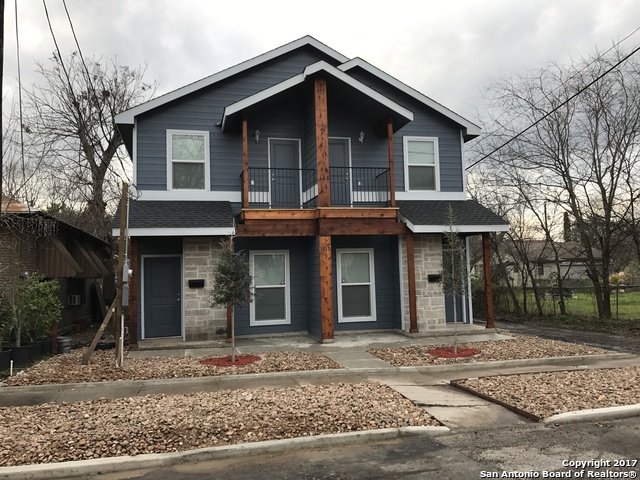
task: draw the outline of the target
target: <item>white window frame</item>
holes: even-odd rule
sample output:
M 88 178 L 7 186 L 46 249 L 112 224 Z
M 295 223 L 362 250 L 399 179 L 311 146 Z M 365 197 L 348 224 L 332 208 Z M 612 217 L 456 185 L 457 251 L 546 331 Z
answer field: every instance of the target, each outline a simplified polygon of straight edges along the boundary
M 376 322 L 376 297 L 374 257 L 374 248 L 346 248 L 344 249 L 336 249 L 337 274 L 336 278 L 337 284 L 338 318 L 338 323 Z M 341 272 L 342 264 L 341 253 L 369 253 L 369 264 L 370 280 L 368 284 L 370 287 L 370 299 L 371 303 L 370 307 L 371 315 L 366 317 L 343 317 L 342 298 L 342 289 Z M 353 283 L 347 285 L 366 285 L 363 283 Z
M 166 147 L 167 169 L 167 190 L 172 191 L 197 192 L 206 191 L 210 191 L 210 150 L 209 133 L 208 131 L 167 129 Z M 204 172 L 205 179 L 203 189 L 191 189 L 173 188 L 173 174 L 172 143 L 173 135 L 177 135 L 200 135 L 204 137 L 205 147 Z M 180 160 L 175 163 L 203 163 L 201 160 Z
M 405 179 L 404 177 L 405 191 L 408 192 L 440 192 L 439 152 L 438 137 L 414 136 L 403 136 L 404 171 Z M 433 165 L 435 178 L 435 190 L 411 190 L 409 186 L 409 152 L 408 143 L 410 142 L 430 142 L 434 144 L 434 155 L 435 165 Z M 416 167 L 433 168 L 429 165 L 413 165 Z
M 289 250 L 253 250 L 249 252 L 251 274 L 252 278 L 255 278 L 255 265 L 254 260 L 255 256 L 279 254 L 284 255 L 285 261 L 285 319 L 261 320 L 256 320 L 255 315 L 255 298 L 250 304 L 250 326 L 259 326 L 282 325 L 291 324 L 291 308 L 290 285 L 290 267 Z M 255 296 L 256 292 L 256 288 L 254 283 L 252 280 L 252 290 Z

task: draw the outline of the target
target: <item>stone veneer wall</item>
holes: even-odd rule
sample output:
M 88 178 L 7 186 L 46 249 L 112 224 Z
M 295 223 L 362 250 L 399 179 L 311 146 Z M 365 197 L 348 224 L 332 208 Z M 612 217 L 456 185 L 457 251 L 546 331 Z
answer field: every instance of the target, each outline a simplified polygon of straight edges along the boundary
M 427 274 L 439 274 L 442 269 L 442 236 L 438 234 L 414 234 L 414 248 L 415 266 L 417 321 L 419 331 L 446 326 L 444 296 L 439 283 L 428 283 Z M 409 331 L 410 323 L 408 285 L 407 250 L 405 236 L 401 236 L 401 250 L 402 270 L 404 319 L 405 329 Z
M 220 241 L 222 237 L 184 237 L 183 242 L 184 280 L 185 341 L 204 341 L 222 338 L 219 333 L 216 337 L 216 330 L 226 329 L 226 307 L 210 307 L 209 298 L 213 283 L 213 269 L 221 248 Z M 188 283 L 189 279 L 204 279 L 205 283 L 204 288 L 189 288 Z

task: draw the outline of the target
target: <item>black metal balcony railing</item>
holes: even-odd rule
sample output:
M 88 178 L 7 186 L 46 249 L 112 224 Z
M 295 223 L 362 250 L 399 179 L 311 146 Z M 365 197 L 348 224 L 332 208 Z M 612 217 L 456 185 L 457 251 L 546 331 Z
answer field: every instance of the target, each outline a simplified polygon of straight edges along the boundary
M 248 191 L 249 195 L 248 204 L 250 208 L 315 208 L 317 204 L 318 189 L 316 169 L 256 168 L 249 168 L 248 175 Z M 362 207 L 381 207 L 388 206 L 390 201 L 390 180 L 389 169 L 369 167 L 330 167 L 330 182 L 331 206 Z M 241 186 L 243 179 L 241 174 Z

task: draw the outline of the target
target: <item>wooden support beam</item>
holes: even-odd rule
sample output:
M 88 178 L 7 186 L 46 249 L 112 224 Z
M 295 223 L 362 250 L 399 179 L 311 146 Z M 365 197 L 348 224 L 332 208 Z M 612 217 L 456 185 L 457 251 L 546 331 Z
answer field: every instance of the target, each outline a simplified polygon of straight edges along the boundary
M 334 218 L 349 219 L 360 218 L 383 219 L 396 219 L 398 210 L 397 208 L 390 208 L 384 207 L 378 208 L 374 207 L 370 208 L 332 207 L 328 208 L 318 208 L 318 218 Z
M 483 257 L 484 283 L 485 288 L 486 310 L 486 328 L 495 328 L 494 317 L 494 311 L 492 291 L 491 265 L 490 244 L 490 233 L 484 232 L 482 235 Z
M 131 236 L 130 241 L 130 267 L 132 271 L 129 288 L 129 305 L 128 309 L 129 315 L 129 347 L 132 349 L 138 349 L 138 339 L 137 335 L 138 331 L 138 281 L 139 277 L 138 264 L 138 253 L 137 238 Z
M 414 242 L 413 233 L 411 232 L 406 235 L 407 251 L 407 267 L 409 298 L 410 324 L 410 333 L 418 333 L 417 316 L 416 294 L 415 271 L 415 261 Z
M 397 222 L 395 219 L 375 219 L 358 218 L 354 219 L 319 219 L 319 235 L 387 235 L 406 234 L 407 228 L 405 224 Z
M 117 302 L 116 298 L 108 310 L 104 318 L 102 323 L 93 339 L 92 343 L 85 352 L 82 360 L 82 364 L 87 365 L 91 356 L 97 345 L 109 322 L 113 315 Z
M 257 220 L 301 220 L 314 219 L 318 218 L 318 211 L 314 209 L 251 209 L 247 210 L 243 210 L 240 217 L 242 221 Z
M 390 207 L 396 207 L 395 188 L 394 156 L 393 124 L 391 116 L 387 116 L 387 127 L 388 149 L 389 166 L 390 192 Z
M 248 127 L 247 118 L 243 116 L 242 123 L 242 131 L 243 165 L 243 182 L 242 186 L 243 190 L 243 208 L 247 209 L 249 205 L 249 183 L 248 160 Z
M 315 78 L 314 82 L 316 141 L 317 176 L 318 188 L 318 207 L 326 207 L 330 206 L 330 185 L 329 162 L 328 114 L 327 97 L 327 86 L 325 77 L 320 76 Z
M 303 220 L 290 222 L 256 221 L 247 222 L 236 226 L 236 237 L 258 237 L 281 236 L 314 236 L 318 235 L 318 224 L 317 220 Z
M 123 182 L 120 204 L 120 227 L 119 242 L 118 259 L 116 275 L 116 284 L 117 288 L 116 303 L 116 316 L 114 320 L 116 345 L 115 352 L 116 357 L 115 362 L 117 367 L 122 368 L 122 363 L 123 353 L 120 339 L 123 334 L 121 321 L 123 308 L 122 304 L 123 294 L 123 272 L 126 243 L 126 232 L 127 212 L 129 189 L 128 183 Z
M 333 296 L 332 259 L 332 241 L 330 236 L 319 236 L 319 243 L 320 279 L 321 320 L 321 324 L 322 340 L 332 340 L 334 337 L 334 319 Z

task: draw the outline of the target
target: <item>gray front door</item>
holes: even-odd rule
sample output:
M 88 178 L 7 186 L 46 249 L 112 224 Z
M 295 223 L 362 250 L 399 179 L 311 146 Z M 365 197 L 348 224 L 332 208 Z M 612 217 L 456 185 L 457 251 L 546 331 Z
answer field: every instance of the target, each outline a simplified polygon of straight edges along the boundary
M 347 206 L 351 204 L 351 172 L 349 166 L 349 147 L 347 139 L 335 139 L 329 138 L 329 145 L 330 184 L 331 200 L 331 206 Z
M 145 329 L 144 334 L 145 338 L 182 336 L 181 279 L 181 259 L 177 256 L 169 257 L 146 257 L 144 261 L 144 323 Z
M 270 139 L 271 183 L 271 207 L 278 208 L 300 208 L 300 177 L 299 154 L 299 144 L 297 140 L 281 139 Z

